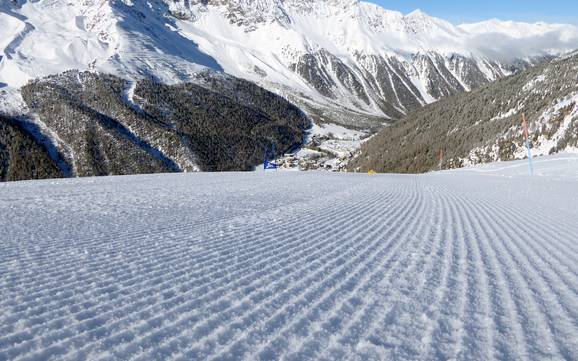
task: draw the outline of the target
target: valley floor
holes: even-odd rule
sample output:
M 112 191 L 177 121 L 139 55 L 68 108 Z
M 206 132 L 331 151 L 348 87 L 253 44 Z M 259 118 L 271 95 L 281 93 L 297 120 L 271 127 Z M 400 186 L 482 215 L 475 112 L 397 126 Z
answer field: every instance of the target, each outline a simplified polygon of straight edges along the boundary
M 276 360 L 340 359 L 517 360 L 578 360 L 578 157 L 562 156 L 540 159 L 536 164 L 537 177 L 526 177 L 525 162 L 505 163 L 479 168 L 415 176 L 285 172 L 230 174 L 182 174 L 24 182 L 0 184 L 0 360 L 162 360 Z

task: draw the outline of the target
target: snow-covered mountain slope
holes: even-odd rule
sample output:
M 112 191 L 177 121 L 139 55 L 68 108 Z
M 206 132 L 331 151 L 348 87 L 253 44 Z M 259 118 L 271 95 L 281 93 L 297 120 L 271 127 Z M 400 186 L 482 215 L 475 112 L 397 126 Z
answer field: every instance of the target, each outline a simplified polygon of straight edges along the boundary
M 198 43 L 201 49 L 215 58 L 227 72 L 244 77 L 279 91 L 307 108 L 321 110 L 313 113 L 323 118 L 340 118 L 339 111 L 348 116 L 354 114 L 392 119 L 399 118 L 408 112 L 442 97 L 471 89 L 534 64 L 545 57 L 559 54 L 578 47 L 578 30 L 574 27 L 543 27 L 539 24 L 521 24 L 526 28 L 534 29 L 525 36 L 514 36 L 501 32 L 501 49 L 497 48 L 491 37 L 478 31 L 466 32 L 467 26 L 458 27 L 419 11 L 406 15 L 384 9 L 376 5 L 353 0 L 293 1 L 208 1 L 168 1 L 173 13 L 182 19 L 178 24 L 181 32 Z M 536 39 L 549 40 L 548 46 L 539 43 Z
M 126 77 L 152 77 L 168 83 L 190 80 L 199 69 L 207 67 L 253 81 L 288 98 L 319 118 L 361 127 L 369 127 L 390 119 L 397 119 L 412 110 L 445 96 L 472 89 L 535 63 L 546 57 L 556 55 L 578 47 L 578 31 L 575 27 L 538 24 L 489 23 L 457 26 L 417 11 L 407 15 L 355 0 L 230 0 L 153 0 L 143 1 L 121 0 L 21 0 L 0 3 L 0 86 L 20 87 L 31 79 L 72 69 L 102 71 Z M 494 33 L 500 34 L 498 43 Z
M 471 92 L 444 99 L 412 113 L 397 124 L 384 129 L 363 145 L 360 153 L 350 165 L 351 169 L 367 170 L 372 169 L 385 172 L 419 172 L 428 171 L 438 167 L 440 150 L 444 153 L 443 167 L 460 167 L 474 164 L 524 158 L 528 154 L 522 136 L 521 118 L 524 113 L 528 123 L 533 154 L 539 156 L 560 152 L 578 152 L 578 53 L 574 53 L 556 59 L 508 78 L 502 79 Z
M 12 26 L 0 28 L 1 44 L 5 44 L 1 50 L 3 59 L 0 68 L 0 82 L 19 88 L 29 80 L 73 69 L 84 70 L 93 70 L 131 76 L 149 76 L 167 81 L 186 80 L 188 76 L 205 66 L 220 69 L 216 62 L 197 48 L 195 44 L 167 28 L 172 23 L 170 18 L 161 16 L 167 9 L 160 4 L 142 1 L 90 0 L 75 1 L 57 0 L 23 1 L 22 7 L 10 7 L 5 4 L 0 7 L 0 22 L 7 23 Z
M 450 360 L 578 360 L 578 245 L 577 203 L 578 157 L 537 163 L 537 176 L 531 179 L 512 170 L 525 167 L 525 162 L 503 163 L 490 168 L 416 176 L 307 173 L 184 174 L 22 182 L 0 184 L 0 229 L 0 360 Z M 558 179 L 560 168 L 569 177 L 572 170 L 573 178 Z

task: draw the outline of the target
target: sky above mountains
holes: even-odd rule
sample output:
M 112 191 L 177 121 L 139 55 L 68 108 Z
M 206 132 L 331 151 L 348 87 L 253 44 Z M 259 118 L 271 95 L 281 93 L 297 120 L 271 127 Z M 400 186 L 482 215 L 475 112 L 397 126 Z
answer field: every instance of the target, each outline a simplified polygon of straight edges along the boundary
M 421 9 L 430 15 L 442 18 L 456 24 L 467 22 L 475 22 L 495 18 L 503 20 L 510 20 L 530 22 L 535 22 L 539 21 L 578 24 L 578 1 L 574 0 L 499 0 L 474 0 L 470 1 L 456 0 L 366 0 L 383 6 L 384 8 L 408 13 L 416 9 Z

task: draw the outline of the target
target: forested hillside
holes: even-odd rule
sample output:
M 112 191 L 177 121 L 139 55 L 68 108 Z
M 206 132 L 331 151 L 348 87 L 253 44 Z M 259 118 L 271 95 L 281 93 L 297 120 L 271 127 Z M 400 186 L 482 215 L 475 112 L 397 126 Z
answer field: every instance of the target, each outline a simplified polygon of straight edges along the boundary
M 41 178 L 56 178 L 64 176 L 62 172 L 51 158 L 47 149 L 34 138 L 30 132 L 26 130 L 18 120 L 0 115 L 0 181 L 12 181 Z
M 455 168 L 473 164 L 525 158 L 526 152 L 522 141 L 521 116 L 524 112 L 528 119 L 532 145 L 535 155 L 552 154 L 561 151 L 578 149 L 578 52 L 529 70 L 517 75 L 500 80 L 470 93 L 463 93 L 427 106 L 410 114 L 396 124 L 385 129 L 363 145 L 359 154 L 349 165 L 349 170 L 411 173 L 429 171 L 438 167 L 440 151 L 444 154 L 442 168 Z
M 30 112 L 28 122 L 46 130 L 40 136 L 50 139 L 73 176 L 93 176 L 205 170 L 215 171 L 249 170 L 263 161 L 264 148 L 274 145 L 281 150 L 288 150 L 301 144 L 310 121 L 300 110 L 284 99 L 249 82 L 221 74 L 200 74 L 196 84 L 167 85 L 151 80 L 145 80 L 135 83 L 110 75 L 87 72 L 70 71 L 62 74 L 31 82 L 20 90 Z M 15 119 L 10 121 L 2 119 L 2 180 L 55 177 L 66 173 L 58 168 L 39 144 L 35 143 L 33 135 Z M 25 154 L 17 150 L 23 147 L 30 147 L 31 151 Z

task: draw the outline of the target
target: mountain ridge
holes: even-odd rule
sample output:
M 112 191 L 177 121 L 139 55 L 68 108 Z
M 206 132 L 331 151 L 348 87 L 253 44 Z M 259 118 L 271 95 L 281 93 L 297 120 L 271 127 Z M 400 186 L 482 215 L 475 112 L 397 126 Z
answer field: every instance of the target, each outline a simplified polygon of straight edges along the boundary
M 410 111 L 449 95 L 473 89 L 494 80 L 527 68 L 568 50 L 568 44 L 578 37 L 576 28 L 552 26 L 548 33 L 536 36 L 553 44 L 546 52 L 540 50 L 537 41 L 509 37 L 496 48 L 492 47 L 491 34 L 468 34 L 463 28 L 418 11 L 405 15 L 363 1 L 345 0 L 305 1 L 299 0 L 235 0 L 231 1 L 151 0 L 146 3 L 126 0 L 85 0 L 73 4 L 66 1 L 20 1 L 8 10 L 0 11 L 0 23 L 8 24 L 0 33 L 12 41 L 5 45 L 0 63 L 0 83 L 16 89 L 30 80 L 72 69 L 97 71 L 134 79 L 153 78 L 165 83 L 187 82 L 195 78 L 195 74 L 208 68 L 252 81 L 288 99 L 301 107 L 317 120 L 339 123 L 356 128 L 378 128 L 402 117 Z M 508 60 L 503 51 L 504 46 L 522 49 L 516 58 Z M 569 38 L 561 41 L 562 32 Z
M 200 48 L 215 58 L 227 72 L 244 77 L 282 94 L 306 109 L 318 119 L 341 123 L 351 127 L 357 125 L 371 126 L 371 122 L 363 122 L 360 118 L 373 116 L 381 119 L 381 123 L 399 119 L 410 111 L 449 95 L 469 90 L 549 59 L 558 52 L 547 53 L 525 48 L 525 56 L 503 62 L 504 53 L 496 55 L 495 59 L 473 54 L 462 41 L 473 41 L 463 29 L 419 11 L 407 15 L 384 9 L 376 5 L 358 1 L 231 1 L 224 5 L 220 2 L 194 2 L 168 1 L 173 12 L 180 12 L 182 33 L 199 44 Z M 267 7 L 268 11 L 259 11 L 255 17 L 245 11 L 251 4 L 259 4 L 255 8 Z M 498 50 L 487 46 L 480 51 L 497 54 Z M 458 42 L 453 38 L 468 36 Z M 405 48 L 397 49 L 398 44 L 403 44 Z M 284 14 L 281 21 L 277 14 Z M 343 119 L 355 119 L 348 123 Z

